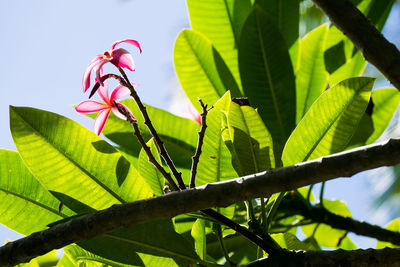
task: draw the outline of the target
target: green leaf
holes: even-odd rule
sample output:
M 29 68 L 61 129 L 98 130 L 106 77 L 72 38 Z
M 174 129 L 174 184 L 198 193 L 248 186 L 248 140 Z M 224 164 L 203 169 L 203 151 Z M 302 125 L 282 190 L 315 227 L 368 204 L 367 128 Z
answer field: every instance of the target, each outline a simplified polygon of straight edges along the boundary
M 16 265 L 18 267 L 51 267 L 58 263 L 58 259 L 56 255 L 56 250 L 53 250 L 41 256 L 39 256 L 33 259 L 28 263 L 24 263 Z
M 240 78 L 238 69 L 237 52 L 237 44 L 243 23 L 244 20 L 251 11 L 251 5 L 250 0 L 187 0 L 187 3 L 190 17 L 191 25 L 193 29 L 202 33 L 210 40 L 222 57 L 236 81 L 240 86 Z
M 273 147 L 272 138 L 256 110 L 249 106 L 241 106 L 235 102 L 231 102 L 227 116 L 228 122 L 229 140 L 226 140 L 233 153 L 232 154 L 236 159 L 235 169 L 240 176 L 256 173 L 274 168 L 275 162 L 273 151 Z
M 206 238 L 205 225 L 205 221 L 201 219 L 197 219 L 195 223 L 194 223 L 191 231 L 191 235 L 193 238 L 195 242 L 195 248 L 197 253 L 203 261 L 204 260 L 206 259 Z
M 332 87 L 341 81 L 342 81 L 348 78 L 355 77 L 361 75 L 365 68 L 366 64 L 366 62 L 360 51 L 358 51 L 355 55 L 346 61 L 344 65 L 343 65 L 334 72 L 329 76 L 329 83 Z
M 140 175 L 149 185 L 152 189 L 155 195 L 160 195 L 164 194 L 163 190 L 165 182 L 162 174 L 157 169 L 149 160 L 146 152 L 142 149 L 139 155 L 138 164 L 138 170 Z M 153 138 L 147 142 L 147 146 L 150 147 L 151 152 L 155 158 L 157 162 L 161 163 L 161 159 L 157 148 L 154 142 Z
M 334 87 L 324 92 L 311 107 L 295 129 L 287 142 L 283 152 L 282 159 L 284 166 L 287 166 L 324 156 L 341 151 L 345 148 L 354 133 L 361 118 L 367 106 L 374 80 L 373 78 L 363 77 L 349 79 L 341 82 Z
M 397 232 L 400 232 L 400 218 L 397 218 L 393 220 L 385 226 L 385 229 Z M 392 244 L 393 243 L 388 242 L 378 241 L 377 244 L 376 249 L 381 249 L 386 247 L 393 248 L 400 248 L 400 246 Z
M 182 263 L 186 264 L 195 263 L 200 260 L 190 243 L 180 235 L 176 233 L 170 220 L 157 220 L 136 225 L 132 227 L 119 229 L 109 233 L 98 236 L 88 241 L 81 241 L 77 244 L 85 249 L 102 257 L 112 260 L 128 264 L 137 264 L 137 259 L 132 258 L 132 253 L 135 252 L 143 253 L 157 256 L 173 258 L 178 264 Z
M 227 90 L 231 90 L 234 96 L 240 96 L 241 94 L 229 70 L 222 59 L 209 40 L 204 35 L 199 32 L 186 29 L 180 33 L 176 41 L 174 51 L 174 62 L 177 75 L 186 94 L 192 103 L 200 113 L 201 108 L 197 98 L 200 97 L 204 103 L 211 105 L 215 103 L 218 99 L 224 95 Z
M 324 24 L 307 34 L 300 42 L 300 55 L 299 64 L 296 73 L 296 97 L 297 101 L 296 105 L 297 109 L 296 116 L 296 120 L 298 123 L 317 98 L 323 93 L 327 86 L 328 74 L 325 69 L 324 58 L 324 53 L 323 49 L 325 36 L 327 31 L 327 25 Z
M 284 38 L 288 47 L 291 47 L 296 40 L 298 39 L 299 35 L 299 0 L 256 0 L 254 4 L 259 4 L 278 27 Z
M 191 158 L 194 154 L 197 143 L 197 133 L 199 129 L 199 125 L 194 121 L 174 115 L 166 111 L 145 104 L 148 114 L 153 124 L 175 164 L 178 170 L 182 172 L 184 177 L 189 177 L 191 162 Z M 130 161 L 137 165 L 137 161 L 141 147 L 137 139 L 133 134 L 132 126 L 126 121 L 122 120 L 111 114 L 103 130 L 104 135 L 113 142 L 119 145 L 119 149 L 127 156 Z M 151 136 L 146 125 L 143 124 L 143 118 L 140 111 L 135 102 L 131 98 L 120 102 L 128 107 L 138 121 L 139 128 L 145 140 L 150 140 Z M 90 117 L 94 118 L 96 114 L 90 114 Z
M 135 169 L 117 150 L 93 133 L 75 122 L 59 115 L 37 109 L 22 107 L 10 107 L 10 127 L 15 144 L 22 158 L 29 169 L 45 188 L 59 197 L 64 196 L 63 203 L 72 209 L 78 204 L 96 209 L 104 209 L 114 204 L 137 200 L 152 196 L 152 191 L 138 174 Z
M 314 246 L 310 243 L 302 241 L 299 240 L 296 236 L 296 235 L 286 232 L 287 233 L 272 234 L 271 237 L 283 248 L 291 250 L 313 250 Z
M 222 132 L 225 128 L 227 124 L 226 121 L 226 114 L 229 110 L 229 106 L 231 101 L 229 92 L 227 92 L 215 105 L 210 111 L 207 116 L 207 120 L 206 121 L 208 126 L 206 130 L 202 149 L 202 153 L 199 159 L 198 170 L 196 177 L 196 185 L 200 185 L 234 178 L 238 176 L 232 165 L 232 156 L 222 137 Z
M 320 246 L 331 247 L 338 247 L 339 241 L 343 238 L 346 233 L 346 231 L 333 228 L 327 225 L 323 224 L 312 224 L 310 225 L 302 226 L 302 230 L 306 236 L 311 237 L 314 232 L 314 237 Z M 331 212 L 341 216 L 347 217 L 351 217 L 351 213 L 344 202 L 337 200 L 332 201 L 330 200 L 324 199 L 324 207 Z M 346 241 L 343 245 L 343 249 L 347 249 L 351 247 L 351 240 L 344 240 L 344 238 L 341 242 Z M 318 228 L 315 230 L 316 226 Z
M 284 40 L 277 27 L 269 18 L 267 14 L 261 8 L 256 6 L 253 11 L 246 20 L 243 30 L 246 34 L 241 35 L 239 46 L 239 66 L 244 93 L 249 99 L 250 103 L 253 107 L 257 108 L 260 115 L 270 132 L 274 141 L 274 146 L 275 156 L 279 158 L 280 153 L 287 138 L 295 126 L 296 108 L 296 97 L 295 80 L 289 54 Z
M 366 15 L 372 24 L 376 26 L 376 27 L 379 31 L 383 31 L 382 30 L 392 9 L 393 4 L 397 1 L 393 0 L 382 1 L 378 0 L 371 0 L 369 6 L 368 4 Z
M 34 177 L 25 166 L 17 152 L 0 149 L 0 200 L 0 223 L 24 235 L 28 235 L 32 233 L 46 229 L 48 224 L 75 214 L 65 206 L 60 214 L 58 208 L 61 202 L 48 192 Z
M 84 263 L 86 267 L 87 266 L 94 266 L 98 267 L 105 266 L 101 264 L 104 264 L 115 267 L 128 267 L 134 265 L 128 265 L 109 260 L 96 255 L 85 250 L 76 245 L 70 245 L 63 248 L 64 252 L 64 255 L 56 266 L 63 267 L 72 267 L 79 266 L 80 263 Z
M 400 92 L 395 88 L 386 88 L 382 89 L 374 90 L 371 95 L 371 100 L 373 104 L 371 110 L 372 114 L 364 113 L 357 130 L 351 140 L 348 148 L 352 148 L 356 147 L 370 144 L 377 140 L 388 126 L 390 121 L 398 107 L 400 100 Z

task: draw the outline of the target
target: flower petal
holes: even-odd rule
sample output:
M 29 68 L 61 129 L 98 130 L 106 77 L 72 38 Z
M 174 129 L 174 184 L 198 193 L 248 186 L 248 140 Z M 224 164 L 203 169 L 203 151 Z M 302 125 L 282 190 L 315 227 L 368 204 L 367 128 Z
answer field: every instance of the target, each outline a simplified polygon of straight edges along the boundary
M 135 65 L 132 57 L 130 53 L 126 50 L 122 48 L 118 48 L 118 49 L 113 50 L 112 54 L 112 58 L 110 60 L 111 63 L 118 67 L 125 68 L 129 69 L 130 71 L 134 71 L 135 67 Z
M 111 45 L 111 49 L 109 50 L 114 50 L 116 46 L 117 45 L 124 42 L 127 43 L 128 43 L 137 47 L 140 51 L 141 54 L 142 52 L 142 50 L 140 45 L 138 41 L 130 39 L 126 39 L 124 40 L 120 40 L 115 42 Z
M 77 106 L 75 108 L 76 111 L 82 113 L 91 113 L 100 111 L 105 109 L 109 107 L 103 103 L 102 103 L 95 101 L 88 100 L 81 103 Z
M 128 88 L 121 85 L 118 85 L 113 91 L 111 94 L 110 99 L 111 102 L 118 99 L 128 95 L 130 94 L 130 90 Z
M 104 86 L 100 86 L 98 90 L 97 91 L 99 95 L 105 103 L 109 106 L 111 106 L 111 104 L 110 100 L 108 96 L 108 81 L 106 81 L 108 80 L 104 81 Z
M 96 81 L 102 86 L 104 86 L 104 84 L 102 80 L 101 79 L 101 75 L 103 72 L 102 68 L 105 63 L 109 62 L 110 61 L 106 59 L 102 59 L 99 63 L 99 64 L 95 66 L 96 74 Z
M 91 72 L 95 66 L 99 64 L 101 61 L 101 59 L 93 59 L 93 60 L 89 66 L 86 69 L 83 76 L 83 82 L 82 80 L 84 91 L 85 93 L 90 86 L 90 80 Z
M 97 116 L 95 120 L 94 127 L 94 132 L 99 136 L 102 131 L 108 118 L 109 114 L 111 110 L 112 109 L 108 108 L 100 112 Z
M 119 112 L 118 108 L 114 106 L 113 108 L 112 106 L 112 111 L 117 117 L 121 119 L 126 120 L 126 117 L 122 114 Z M 131 112 L 128 108 L 128 107 L 120 103 L 117 103 L 117 105 L 124 107 L 129 113 L 132 118 L 135 119 L 135 118 Z

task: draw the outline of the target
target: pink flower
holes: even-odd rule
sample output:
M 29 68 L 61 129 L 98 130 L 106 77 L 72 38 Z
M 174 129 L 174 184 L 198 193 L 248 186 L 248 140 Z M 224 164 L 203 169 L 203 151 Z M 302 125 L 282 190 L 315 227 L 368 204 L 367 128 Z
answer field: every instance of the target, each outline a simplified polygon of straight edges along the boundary
M 130 93 L 129 89 L 121 85 L 119 85 L 115 88 L 110 97 L 108 95 L 108 84 L 105 80 L 104 86 L 100 86 L 98 90 L 99 95 L 105 103 L 94 101 L 89 100 L 81 103 L 75 107 L 76 111 L 82 113 L 90 113 L 99 112 L 95 120 L 94 127 L 94 131 L 98 136 L 102 132 L 111 110 L 117 117 L 126 120 L 126 117 L 118 111 L 118 109 L 115 104 L 114 101 L 127 95 Z M 117 105 L 123 106 L 130 114 L 133 119 L 134 117 L 126 106 L 120 103 Z M 137 86 L 137 84 L 132 83 L 132 85 Z
M 119 44 L 124 42 L 131 44 L 135 46 L 142 52 L 140 44 L 136 40 L 126 39 L 127 40 L 122 40 L 114 42 L 111 46 L 110 50 L 105 52 L 101 54 L 96 55 L 92 60 L 90 64 L 86 69 L 83 78 L 83 86 L 85 93 L 90 86 L 90 78 L 92 70 L 95 70 L 97 79 L 102 86 L 103 84 L 100 78 L 102 68 L 105 63 L 110 62 L 116 66 L 122 68 L 126 68 L 131 71 L 134 71 L 135 67 L 133 59 L 130 53 L 126 50 L 122 48 L 114 48 Z
M 201 116 L 197 111 L 193 105 L 189 102 L 187 105 L 187 108 L 188 112 L 180 115 L 182 116 L 182 117 L 190 119 L 198 123 L 199 124 L 201 124 Z

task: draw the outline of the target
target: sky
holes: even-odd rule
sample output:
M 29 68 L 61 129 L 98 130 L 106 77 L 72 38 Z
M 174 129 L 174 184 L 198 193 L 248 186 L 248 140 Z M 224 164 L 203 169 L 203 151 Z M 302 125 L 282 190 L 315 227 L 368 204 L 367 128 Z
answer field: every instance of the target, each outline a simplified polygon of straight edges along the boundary
M 75 112 L 72 106 L 86 100 L 87 95 L 82 92 L 82 75 L 93 56 L 108 50 L 112 42 L 126 38 L 138 40 L 144 50 L 141 55 L 135 47 L 126 44 L 121 46 L 132 52 L 136 65 L 136 71 L 128 74 L 131 80 L 139 84 L 138 92 L 144 102 L 153 106 L 171 110 L 174 97 L 180 91 L 173 65 L 173 48 L 175 39 L 181 30 L 190 27 L 185 0 L 164 1 L 160 0 L 87 0 L 83 1 L 25 0 L 3 1 L 0 10 L 0 49 L 1 53 L 0 70 L 0 148 L 15 150 L 9 129 L 8 109 L 9 105 L 20 106 L 28 106 L 54 112 L 74 120 L 92 130 L 92 121 L 84 116 Z M 341 199 L 346 201 L 355 218 L 362 220 L 381 222 L 377 219 L 372 219 L 371 202 L 368 197 L 369 185 L 361 174 L 353 179 L 338 179 L 326 184 L 326 197 Z M 389 36 L 399 36 L 398 22 L 400 12 L 397 8 L 385 29 Z M 16 233 L 0 225 L 0 243 L 18 238 Z M 351 236 L 361 247 L 373 247 L 375 243 L 373 240 Z

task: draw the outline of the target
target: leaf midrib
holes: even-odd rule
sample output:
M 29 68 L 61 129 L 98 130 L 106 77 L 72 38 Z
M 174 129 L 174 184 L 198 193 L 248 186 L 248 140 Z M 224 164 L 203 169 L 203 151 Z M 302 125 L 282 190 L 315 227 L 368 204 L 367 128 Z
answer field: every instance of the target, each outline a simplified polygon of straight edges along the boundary
M 337 116 L 335 118 L 329 125 L 327 129 L 325 130 L 321 136 L 313 146 L 311 150 L 307 153 L 306 157 L 302 160 L 302 162 L 306 161 L 311 155 L 314 151 L 315 149 L 320 143 L 327 133 L 331 128 L 344 113 L 344 112 L 347 108 L 347 107 L 353 103 L 355 98 L 362 92 L 365 85 L 358 90 L 358 91 L 354 93 L 352 97 L 345 106 L 342 110 L 342 112 L 339 112 Z
M 279 129 L 281 133 L 281 136 L 285 136 L 282 121 L 282 119 L 280 115 L 279 109 L 277 105 L 277 100 L 275 94 L 275 88 L 273 84 L 272 79 L 269 68 L 267 57 L 264 50 L 264 42 L 262 38 L 261 31 L 261 24 L 259 20 L 259 17 L 258 12 L 255 12 L 256 21 L 257 25 L 257 30 L 258 38 L 260 42 L 260 46 L 262 53 L 265 69 L 271 94 L 273 100 L 273 104 L 276 115 L 277 120 L 279 125 Z
M 317 60 L 312 60 L 312 65 L 311 72 L 309 76 L 309 78 L 307 82 L 307 90 L 305 99 L 303 109 L 301 116 L 302 118 L 306 112 L 308 100 L 309 97 L 311 84 L 313 84 L 314 79 L 312 79 L 314 73 L 315 71 L 316 61 Z M 318 55 L 318 51 L 322 46 L 318 47 L 314 47 L 313 52 L 312 50 L 312 55 L 314 59 L 316 58 L 316 55 Z M 321 38 L 318 38 L 318 44 L 319 42 Z
M 6 194 L 10 194 L 16 197 L 31 203 L 38 206 L 43 209 L 48 211 L 63 218 L 67 218 L 69 217 L 65 215 L 61 213 L 60 213 L 54 209 L 39 202 L 30 198 L 24 196 L 8 190 L 1 188 L 0 187 L 0 191 L 2 191 L 6 193 Z
M 46 139 L 44 135 L 42 134 L 27 121 L 14 109 L 14 113 L 27 125 L 31 128 L 33 132 L 52 147 L 58 152 L 62 155 L 74 165 L 81 171 L 89 177 L 97 184 L 107 192 L 113 197 L 121 203 L 127 203 L 123 199 L 110 189 L 97 179 L 94 176 L 84 169 L 76 162 L 57 147 L 54 143 L 50 142 L 50 140 Z
M 184 33 L 184 35 L 186 42 L 189 46 L 192 52 L 195 56 L 195 58 L 199 65 L 200 65 L 208 80 L 214 88 L 215 89 L 214 91 L 219 97 L 223 96 L 218 93 L 219 92 L 218 88 L 215 83 L 211 78 L 210 74 L 207 71 L 203 63 L 200 59 L 201 58 L 198 53 L 197 54 L 193 46 L 186 33 Z M 211 43 L 208 44 L 211 46 L 211 50 L 213 48 Z M 201 38 L 202 38 L 202 36 L 198 36 Z M 206 41 L 209 42 L 209 40 Z
M 110 234 L 104 234 L 104 236 L 120 241 L 147 248 L 147 249 L 154 250 L 159 252 L 164 253 L 167 255 L 171 255 L 171 257 L 176 257 L 187 260 L 193 262 L 198 262 L 201 260 L 198 258 L 193 258 L 193 257 L 181 254 L 158 247 L 154 246 L 154 245 L 125 238 L 118 236 L 117 236 Z

